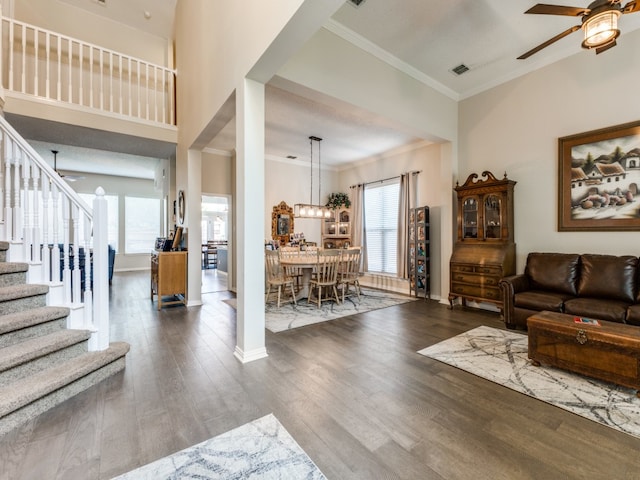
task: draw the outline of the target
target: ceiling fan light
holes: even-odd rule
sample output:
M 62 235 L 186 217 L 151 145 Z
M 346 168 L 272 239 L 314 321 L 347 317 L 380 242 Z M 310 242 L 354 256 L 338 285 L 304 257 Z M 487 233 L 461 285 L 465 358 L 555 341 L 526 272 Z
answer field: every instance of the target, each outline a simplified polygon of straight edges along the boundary
M 617 25 L 618 19 L 621 14 L 619 10 L 607 10 L 589 18 L 583 23 L 582 27 L 584 31 L 584 40 L 582 43 L 582 47 L 587 49 L 596 48 L 609 44 L 619 36 L 620 32 Z

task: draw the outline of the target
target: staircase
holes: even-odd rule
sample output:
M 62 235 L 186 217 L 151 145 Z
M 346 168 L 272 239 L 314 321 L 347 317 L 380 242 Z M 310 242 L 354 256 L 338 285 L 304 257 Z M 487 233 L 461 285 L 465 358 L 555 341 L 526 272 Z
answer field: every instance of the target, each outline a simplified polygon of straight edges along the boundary
M 26 284 L 28 264 L 19 262 L 5 262 L 9 243 L 0 241 L 0 435 L 5 433 L 125 368 L 125 356 L 129 350 L 129 344 L 115 341 L 102 351 L 88 351 L 88 342 L 92 333 L 88 330 L 66 329 L 69 308 L 47 306 L 48 285 Z

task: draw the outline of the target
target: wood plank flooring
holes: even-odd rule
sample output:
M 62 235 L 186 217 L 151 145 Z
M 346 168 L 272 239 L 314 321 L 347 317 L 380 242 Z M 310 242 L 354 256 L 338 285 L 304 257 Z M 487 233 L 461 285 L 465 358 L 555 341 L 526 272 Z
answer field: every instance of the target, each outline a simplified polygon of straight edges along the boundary
M 205 293 L 203 307 L 170 306 L 159 312 L 149 298 L 149 272 L 116 273 L 111 290 L 112 339 L 131 343 L 125 371 L 68 401 L 0 439 L 0 479 L 108 479 L 270 413 L 274 414 L 329 479 L 640 479 L 640 440 L 600 425 L 420 355 L 416 351 L 479 325 L 502 327 L 498 314 L 459 308 L 452 311 L 435 301 L 418 301 L 277 334 L 267 333 L 268 358 L 243 365 L 232 356 L 235 345 L 235 311 L 221 300 L 232 296 L 230 292 Z

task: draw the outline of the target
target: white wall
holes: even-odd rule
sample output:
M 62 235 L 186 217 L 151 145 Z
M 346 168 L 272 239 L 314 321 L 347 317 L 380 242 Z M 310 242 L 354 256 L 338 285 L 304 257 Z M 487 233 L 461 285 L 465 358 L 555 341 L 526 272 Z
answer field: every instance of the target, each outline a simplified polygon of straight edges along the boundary
M 509 178 L 518 182 L 515 187 L 515 240 L 517 245 L 518 273 L 523 270 L 527 253 L 534 251 L 543 251 L 640 255 L 637 232 L 557 232 L 557 219 L 558 138 L 640 119 L 640 98 L 636 89 L 640 75 L 640 31 L 621 36 L 615 48 L 596 56 L 593 52 L 583 51 L 569 58 L 461 102 L 459 115 L 460 121 L 459 138 L 460 184 L 472 173 L 490 169 L 498 178 L 506 172 Z
M 445 281 L 445 291 L 442 292 L 442 276 L 441 261 L 442 257 L 441 230 L 443 189 L 449 190 L 451 185 L 443 185 L 441 179 L 442 147 L 438 144 L 429 144 L 420 143 L 410 148 L 404 148 L 389 152 L 378 158 L 363 161 L 354 166 L 341 170 L 338 175 L 338 190 L 351 194 L 350 186 L 359 183 L 372 182 L 396 176 L 409 171 L 421 170 L 417 180 L 417 206 L 430 206 L 431 270 L 431 284 L 432 298 L 446 298 L 448 294 L 448 283 Z M 362 283 L 376 287 L 390 289 L 407 293 L 409 289 L 408 285 L 393 278 L 369 275 Z

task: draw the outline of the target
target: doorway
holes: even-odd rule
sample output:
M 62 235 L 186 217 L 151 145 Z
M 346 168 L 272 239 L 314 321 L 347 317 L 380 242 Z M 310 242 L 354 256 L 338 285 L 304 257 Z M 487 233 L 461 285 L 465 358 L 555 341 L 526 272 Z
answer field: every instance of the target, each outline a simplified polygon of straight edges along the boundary
M 202 294 L 228 291 L 228 275 L 229 227 L 230 222 L 229 197 L 222 195 L 209 195 L 203 194 L 201 199 L 202 265 Z

